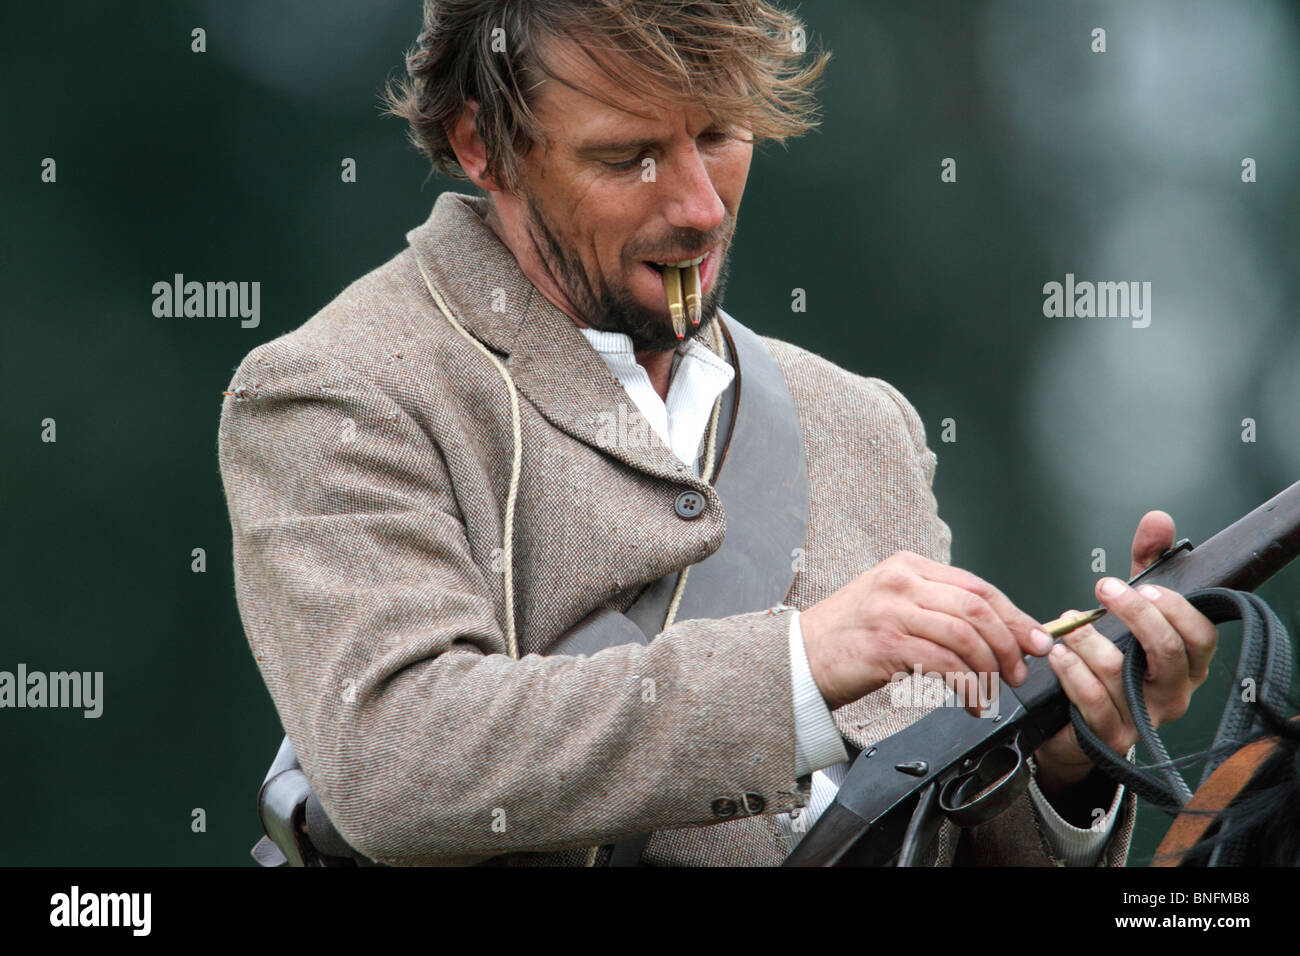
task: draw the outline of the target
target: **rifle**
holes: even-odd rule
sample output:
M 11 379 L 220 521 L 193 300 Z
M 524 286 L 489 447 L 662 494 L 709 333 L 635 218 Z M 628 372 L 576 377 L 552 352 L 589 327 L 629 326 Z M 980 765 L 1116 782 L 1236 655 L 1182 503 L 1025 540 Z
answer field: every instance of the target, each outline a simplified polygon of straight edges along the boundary
M 1027 678 L 1018 689 L 1001 682 L 997 716 L 977 719 L 959 706 L 940 706 L 913 724 L 858 754 L 834 800 L 785 861 L 784 866 L 912 865 L 932 842 L 945 816 L 960 827 L 978 826 L 1008 808 L 1028 787 L 1029 771 L 1025 758 L 1070 721 L 1070 703 L 1045 658 L 1030 658 Z M 1295 483 L 1198 546 L 1183 538 L 1138 575 L 1146 581 L 1185 594 L 1214 586 L 1252 592 L 1300 554 L 1300 482 Z M 1106 614 L 1093 626 L 1123 648 L 1131 638 L 1124 623 L 1114 614 Z

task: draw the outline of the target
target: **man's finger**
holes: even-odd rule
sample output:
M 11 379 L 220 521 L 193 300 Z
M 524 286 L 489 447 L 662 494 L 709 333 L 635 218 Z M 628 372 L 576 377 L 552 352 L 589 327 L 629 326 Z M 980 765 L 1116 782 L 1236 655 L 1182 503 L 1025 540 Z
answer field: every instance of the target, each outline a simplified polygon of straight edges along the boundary
M 1195 686 L 1205 681 L 1218 641 L 1218 630 L 1208 618 L 1194 607 L 1180 594 L 1167 588 L 1151 585 L 1139 584 L 1138 591 L 1160 611 L 1182 638 L 1188 662 L 1188 677 Z
M 1051 646 L 1050 639 L 1040 643 L 1031 634 L 1040 627 L 1035 620 L 1015 606 L 999 589 L 970 572 L 934 561 L 926 561 L 915 568 L 926 579 L 966 590 L 977 595 L 990 605 L 1014 637 L 1022 652 L 1041 656 L 1047 653 Z
M 1132 560 L 1130 578 L 1135 576 L 1151 564 L 1165 550 L 1172 546 L 1174 539 L 1175 525 L 1171 516 L 1164 511 L 1157 510 L 1146 513 L 1139 522 L 1133 539 L 1131 552 Z
M 1066 646 L 1082 660 L 1105 687 L 1120 718 L 1127 725 L 1133 725 L 1123 687 L 1123 671 L 1124 655 L 1115 644 L 1092 626 L 1088 625 L 1066 635 L 1062 639 Z
M 992 688 L 992 679 L 985 678 L 983 686 L 979 677 L 962 658 L 953 652 L 925 638 L 913 638 L 908 640 L 901 653 L 902 658 L 912 661 L 911 668 L 919 670 L 928 676 L 937 673 L 957 696 L 960 704 L 974 717 L 980 717 L 983 702 L 970 697 L 980 697 L 980 686 Z M 968 694 L 971 687 L 977 688 L 974 695 Z
M 1146 653 L 1147 663 L 1147 679 L 1164 688 L 1172 687 L 1188 679 L 1189 662 L 1182 637 L 1159 610 L 1146 598 L 1117 578 L 1105 577 L 1098 582 L 1096 592 L 1099 600 L 1125 624 Z
M 1128 733 L 1123 720 L 1106 688 L 1085 661 L 1063 644 L 1056 644 L 1048 656 L 1049 662 L 1067 696 L 1078 708 L 1086 724 L 1109 746 L 1121 752 L 1127 750 L 1128 744 L 1117 746 L 1128 740 Z
M 1000 669 L 995 655 L 973 626 L 959 617 L 913 605 L 902 613 L 901 622 L 909 634 L 957 657 L 963 664 L 962 670 L 978 673 L 999 673 Z M 925 665 L 926 660 L 917 660 L 915 664 Z
M 920 578 L 912 596 L 918 606 L 963 620 L 971 625 L 996 657 L 998 668 L 1013 683 L 1018 683 L 1026 669 L 1022 659 L 1024 653 L 1012 632 L 991 605 L 980 596 L 964 589 Z

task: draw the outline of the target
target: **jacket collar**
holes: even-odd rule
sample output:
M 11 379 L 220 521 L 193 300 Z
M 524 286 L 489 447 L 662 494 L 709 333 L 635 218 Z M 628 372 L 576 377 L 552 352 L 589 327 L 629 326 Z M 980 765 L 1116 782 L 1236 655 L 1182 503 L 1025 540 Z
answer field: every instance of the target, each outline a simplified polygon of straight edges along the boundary
M 581 441 L 643 471 L 680 483 L 692 484 L 712 497 L 712 487 L 697 477 L 652 432 L 644 449 L 605 441 L 609 422 L 625 421 L 634 402 L 573 321 L 546 299 L 524 274 L 514 256 L 485 221 L 487 199 L 447 191 L 439 196 L 428 220 L 405 236 L 429 280 L 458 322 L 485 345 L 509 359 L 504 363 L 517 387 L 553 425 Z M 446 321 L 432 300 L 428 305 L 435 320 Z M 717 354 L 705 333 L 698 338 Z

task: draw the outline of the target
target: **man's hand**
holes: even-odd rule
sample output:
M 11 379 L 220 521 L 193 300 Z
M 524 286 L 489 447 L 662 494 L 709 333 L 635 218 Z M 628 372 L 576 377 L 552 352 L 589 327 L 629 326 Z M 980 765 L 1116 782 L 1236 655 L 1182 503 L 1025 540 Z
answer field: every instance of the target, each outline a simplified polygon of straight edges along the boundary
M 895 674 L 940 673 L 954 690 L 983 686 L 975 675 L 1000 673 L 1011 684 L 1018 687 L 1026 676 L 1023 654 L 1047 654 L 1052 642 L 1045 634 L 1035 640 L 1036 622 L 1013 605 L 998 589 L 969 572 L 904 551 L 885 559 L 800 615 L 800 626 L 812 675 L 829 707 L 833 710 L 889 683 Z M 987 701 L 963 700 L 965 708 L 975 716 Z
M 1193 691 L 1205 681 L 1218 638 L 1217 628 L 1174 590 L 1140 583 L 1135 589 L 1112 577 L 1099 580 L 1095 591 L 1100 602 L 1129 628 L 1148 656 L 1144 694 L 1151 721 L 1156 727 L 1179 718 L 1187 711 Z M 1065 636 L 1053 649 L 1048 659 L 1068 698 L 1078 707 L 1085 721 L 1107 745 L 1123 755 L 1139 738 L 1123 692 L 1121 672 L 1123 655 L 1114 644 L 1089 624 Z M 1080 748 L 1069 723 L 1035 752 L 1038 784 L 1045 796 L 1060 796 L 1086 779 L 1094 766 Z M 1153 561 L 1174 542 L 1174 520 L 1164 511 L 1151 511 L 1141 518 L 1133 540 L 1131 578 Z

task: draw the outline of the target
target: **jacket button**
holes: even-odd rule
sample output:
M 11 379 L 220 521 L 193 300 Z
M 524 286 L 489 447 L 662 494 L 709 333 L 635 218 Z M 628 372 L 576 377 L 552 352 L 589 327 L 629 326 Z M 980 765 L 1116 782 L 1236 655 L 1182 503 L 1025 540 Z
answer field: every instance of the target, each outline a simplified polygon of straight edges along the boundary
M 749 813 L 755 815 L 761 814 L 765 806 L 765 801 L 759 794 L 751 792 L 745 794 L 743 799 L 746 807 Z
M 698 517 L 703 511 L 705 504 L 705 497 L 695 490 L 681 492 L 675 499 L 674 506 L 676 513 L 684 519 L 692 519 Z
M 737 805 L 735 800 L 726 797 L 722 797 L 714 800 L 712 804 L 712 811 L 715 816 L 721 818 L 729 818 L 735 815 L 737 811 Z

